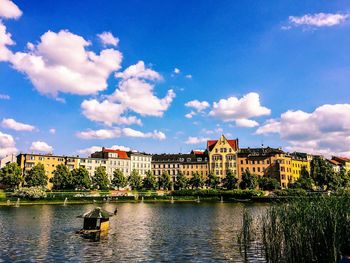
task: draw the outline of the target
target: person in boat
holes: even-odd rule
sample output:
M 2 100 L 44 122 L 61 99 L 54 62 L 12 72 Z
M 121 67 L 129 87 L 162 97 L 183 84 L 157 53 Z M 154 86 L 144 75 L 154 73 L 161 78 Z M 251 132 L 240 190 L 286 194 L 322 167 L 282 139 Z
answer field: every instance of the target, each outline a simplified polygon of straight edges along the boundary
M 118 211 L 117 207 L 116 209 L 115 207 L 114 214 L 115 215 L 116 215 Z

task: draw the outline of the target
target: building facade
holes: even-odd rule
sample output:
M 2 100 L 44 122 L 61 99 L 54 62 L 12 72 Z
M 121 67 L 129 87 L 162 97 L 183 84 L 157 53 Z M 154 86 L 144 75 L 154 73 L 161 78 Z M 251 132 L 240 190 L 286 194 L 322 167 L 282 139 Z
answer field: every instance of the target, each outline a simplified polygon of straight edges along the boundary
M 131 171 L 136 170 L 139 174 L 141 177 L 145 177 L 147 172 L 152 170 L 152 156 L 148 154 L 144 153 L 136 152 L 128 152 L 128 155 L 130 159 L 130 172 L 133 172 Z
M 349 172 L 350 170 L 350 159 L 345 157 L 341 157 L 333 156 L 332 159 L 333 160 L 339 163 L 346 171 L 347 172 Z
M 223 134 L 218 140 L 211 140 L 207 141 L 207 148 L 209 164 L 208 169 L 209 167 L 209 172 L 214 173 L 222 179 L 226 176 L 227 171 L 230 170 L 237 175 L 237 153 L 239 149 L 238 143 L 238 139 L 232 140 L 227 140 Z
M 22 171 L 24 178 L 32 168 L 34 166 L 40 163 L 44 165 L 46 175 L 49 179 L 53 177 L 53 173 L 58 165 L 63 164 L 61 165 L 66 165 L 70 169 L 79 168 L 79 157 L 71 157 L 55 155 L 47 154 L 46 155 L 42 154 L 33 154 L 35 153 L 26 154 L 22 153 L 17 156 L 17 162 L 20 167 Z M 48 183 L 47 187 L 50 189 L 52 188 L 52 184 L 48 179 Z
M 85 166 L 85 167 L 89 172 L 92 177 L 95 171 L 98 166 L 104 166 L 106 170 L 108 176 L 111 181 L 113 178 L 113 172 L 118 169 L 123 172 L 123 173 L 127 178 L 130 174 L 130 158 L 126 151 L 119 150 L 109 149 L 103 147 L 101 151 L 96 152 L 92 154 L 90 158 L 81 158 L 81 164 Z M 83 164 L 82 160 L 86 159 Z
M 16 163 L 17 161 L 17 157 L 13 154 L 9 155 L 8 155 L 1 159 L 0 162 L 0 168 L 2 168 L 11 163 Z

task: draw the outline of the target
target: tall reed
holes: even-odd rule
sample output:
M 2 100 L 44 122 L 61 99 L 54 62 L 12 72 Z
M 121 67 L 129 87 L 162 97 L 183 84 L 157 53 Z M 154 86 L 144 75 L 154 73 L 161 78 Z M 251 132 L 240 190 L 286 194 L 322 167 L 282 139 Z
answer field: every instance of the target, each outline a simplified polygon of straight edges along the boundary
M 304 198 L 292 201 L 288 203 L 272 205 L 263 215 L 255 219 L 256 227 L 251 227 L 252 220 L 248 215 L 243 216 L 243 224 L 240 237 L 249 237 L 254 236 L 260 243 L 262 252 L 267 262 L 285 262 L 289 263 L 300 262 L 325 262 L 329 263 L 334 262 L 339 262 L 342 248 L 349 247 L 350 241 L 350 195 L 343 195 L 341 196 L 336 196 L 312 198 Z M 246 242 L 253 242 L 248 238 L 239 238 L 238 241 L 243 252 L 250 245 Z M 242 253 L 242 257 L 246 258 L 246 254 Z M 249 230 L 254 233 L 245 233 Z

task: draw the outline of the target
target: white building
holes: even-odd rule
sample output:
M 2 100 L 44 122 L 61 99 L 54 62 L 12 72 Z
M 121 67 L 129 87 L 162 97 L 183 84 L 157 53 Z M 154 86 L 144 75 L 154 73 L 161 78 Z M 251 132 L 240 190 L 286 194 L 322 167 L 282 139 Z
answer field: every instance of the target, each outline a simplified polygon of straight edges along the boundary
M 1 159 L 0 162 L 0 168 L 2 168 L 7 165 L 11 163 L 13 163 L 17 162 L 17 159 L 15 155 L 13 154 L 9 155 L 8 155 Z
M 147 171 L 151 171 L 151 168 L 152 156 L 148 154 L 144 153 L 136 152 L 129 152 L 130 162 L 130 171 L 131 173 L 134 169 L 135 170 L 139 173 L 140 176 L 145 177 L 147 172 Z

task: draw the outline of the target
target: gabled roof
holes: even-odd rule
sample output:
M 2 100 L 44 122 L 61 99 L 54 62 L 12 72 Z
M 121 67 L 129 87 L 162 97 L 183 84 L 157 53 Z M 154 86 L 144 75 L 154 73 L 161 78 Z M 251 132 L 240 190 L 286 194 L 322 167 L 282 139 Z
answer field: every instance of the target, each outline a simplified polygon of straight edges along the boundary
M 238 140 L 236 139 L 234 140 L 227 140 L 230 146 L 236 151 L 238 150 Z M 208 140 L 207 143 L 207 147 L 210 152 L 215 146 L 218 141 L 219 140 Z
M 332 160 L 335 160 L 339 162 L 350 162 L 350 159 L 346 157 L 342 157 L 334 156 L 333 155 Z
M 328 160 L 327 158 L 327 161 L 333 165 L 337 165 L 337 166 L 341 164 L 335 160 Z
M 103 148 L 102 150 L 103 152 L 112 153 L 117 153 L 119 158 L 122 159 L 129 159 L 129 158 L 126 151 L 118 150 Z
M 94 208 L 94 209 L 79 216 L 77 217 L 84 218 L 101 219 L 107 219 L 112 216 L 113 216 L 113 213 L 111 213 L 105 210 L 100 207 L 99 207 Z

